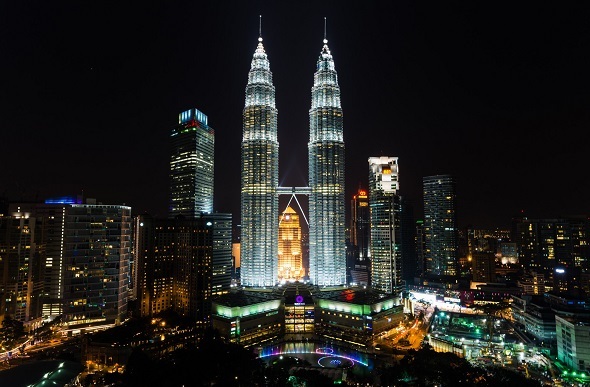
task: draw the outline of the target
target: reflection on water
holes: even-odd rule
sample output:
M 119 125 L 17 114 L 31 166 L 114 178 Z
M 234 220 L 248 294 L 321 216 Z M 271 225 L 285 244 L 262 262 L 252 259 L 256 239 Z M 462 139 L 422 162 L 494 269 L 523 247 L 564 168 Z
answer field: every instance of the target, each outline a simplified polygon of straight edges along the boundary
M 271 356 L 291 354 L 293 355 L 300 354 L 306 354 L 329 355 L 333 358 L 342 358 L 347 359 L 355 363 L 359 363 L 365 366 L 369 366 L 370 359 L 368 354 L 355 351 L 351 349 L 339 347 L 330 344 L 311 342 L 284 342 L 286 343 L 277 344 L 258 348 L 258 357 L 263 358 Z

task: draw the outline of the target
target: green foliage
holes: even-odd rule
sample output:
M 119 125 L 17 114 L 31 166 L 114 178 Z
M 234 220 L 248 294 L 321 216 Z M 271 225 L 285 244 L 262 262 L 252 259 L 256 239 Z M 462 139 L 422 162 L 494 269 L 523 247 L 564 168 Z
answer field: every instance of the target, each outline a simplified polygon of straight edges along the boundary
M 332 379 L 328 376 L 324 375 L 318 370 L 304 369 L 294 371 L 294 375 L 300 382 L 299 386 L 314 387 L 333 387 L 334 383 Z
M 251 351 L 239 345 L 225 343 L 215 331 L 208 331 L 198 346 L 191 348 L 178 350 L 170 354 L 167 358 L 160 360 L 153 360 L 140 351 L 134 351 L 129 359 L 124 376 L 126 386 L 209 386 L 213 385 L 226 386 L 264 386 L 264 363 Z
M 439 353 L 428 347 L 415 351 L 411 351 L 396 365 L 382 368 L 378 370 L 380 378 L 380 385 L 387 386 L 474 386 L 490 387 L 501 386 L 514 386 L 525 387 L 540 386 L 540 382 L 531 379 L 527 379 L 519 373 L 502 368 L 485 369 L 471 365 L 468 361 L 451 353 Z
M 484 313 L 489 316 L 497 316 L 499 315 L 510 307 L 510 303 L 503 301 L 496 303 L 492 303 L 478 304 L 473 306 L 473 309 L 478 310 Z
M 2 326 L 0 329 L 0 345 L 7 349 L 12 349 L 25 334 L 24 332 L 23 323 L 7 315 L 2 322 Z

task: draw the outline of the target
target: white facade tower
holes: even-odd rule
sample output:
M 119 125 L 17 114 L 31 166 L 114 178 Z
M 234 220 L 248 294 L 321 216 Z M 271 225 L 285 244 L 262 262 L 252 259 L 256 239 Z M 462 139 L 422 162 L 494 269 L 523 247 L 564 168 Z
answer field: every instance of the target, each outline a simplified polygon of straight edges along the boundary
M 369 189 L 371 272 L 371 287 L 380 292 L 388 294 L 400 294 L 403 287 L 402 278 L 401 233 L 401 199 L 399 195 L 399 175 L 398 157 L 369 157 Z
M 246 287 L 272 287 L 278 283 L 278 230 L 279 214 L 277 189 L 278 185 L 278 157 L 279 145 L 277 139 L 277 110 L 275 106 L 275 89 L 273 85 L 269 62 L 262 43 L 262 38 L 260 38 L 252 60 L 245 93 L 245 106 L 243 112 L 243 136 L 241 148 L 242 169 L 241 174 L 241 284 Z
M 344 199 L 345 181 L 344 168 L 345 148 L 343 138 L 343 115 L 340 100 L 340 90 L 333 59 L 324 35 L 323 46 L 317 64 L 312 91 L 310 115 L 310 136 L 308 145 L 309 175 L 309 187 L 311 192 L 309 198 L 309 277 L 312 284 L 320 286 L 334 286 L 346 284 L 345 226 L 345 204 Z

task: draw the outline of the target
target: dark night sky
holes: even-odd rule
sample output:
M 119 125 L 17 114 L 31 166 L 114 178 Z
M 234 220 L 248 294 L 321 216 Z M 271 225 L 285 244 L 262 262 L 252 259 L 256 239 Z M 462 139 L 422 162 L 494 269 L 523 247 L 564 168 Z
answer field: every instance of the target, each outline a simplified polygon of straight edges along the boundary
M 135 213 L 149 212 L 159 216 L 166 216 L 168 192 L 168 135 L 181 111 L 195 107 L 209 116 L 209 125 L 216 130 L 215 211 L 239 214 L 242 113 L 247 75 L 258 38 L 258 15 L 262 15 L 262 34 L 273 74 L 277 100 L 281 184 L 287 186 L 307 185 L 308 114 L 315 66 L 322 46 L 323 18 L 327 16 L 327 35 L 341 85 L 346 151 L 347 203 L 358 184 L 367 184 L 368 156 L 399 156 L 401 193 L 414 204 L 416 217 L 422 215 L 421 177 L 449 173 L 457 178 L 459 226 L 504 227 L 521 210 L 533 218 L 590 213 L 587 129 L 590 123 L 590 9 L 586 2 L 462 2 L 368 1 L 358 2 L 334 1 L 255 1 L 163 2 L 67 1 L 0 2 L 0 127 L 2 135 L 0 158 L 0 195 L 13 201 L 81 193 L 107 204 L 129 204 Z

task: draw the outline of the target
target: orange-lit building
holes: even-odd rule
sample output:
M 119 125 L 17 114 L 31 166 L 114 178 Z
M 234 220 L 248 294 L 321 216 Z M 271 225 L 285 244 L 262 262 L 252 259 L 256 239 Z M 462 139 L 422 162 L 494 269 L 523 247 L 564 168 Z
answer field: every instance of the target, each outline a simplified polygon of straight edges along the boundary
M 287 207 L 284 213 L 279 216 L 279 228 L 278 259 L 278 278 L 280 282 L 287 281 L 302 281 L 305 273 L 302 263 L 301 232 L 301 228 L 299 220 L 299 216 L 291 207 Z

